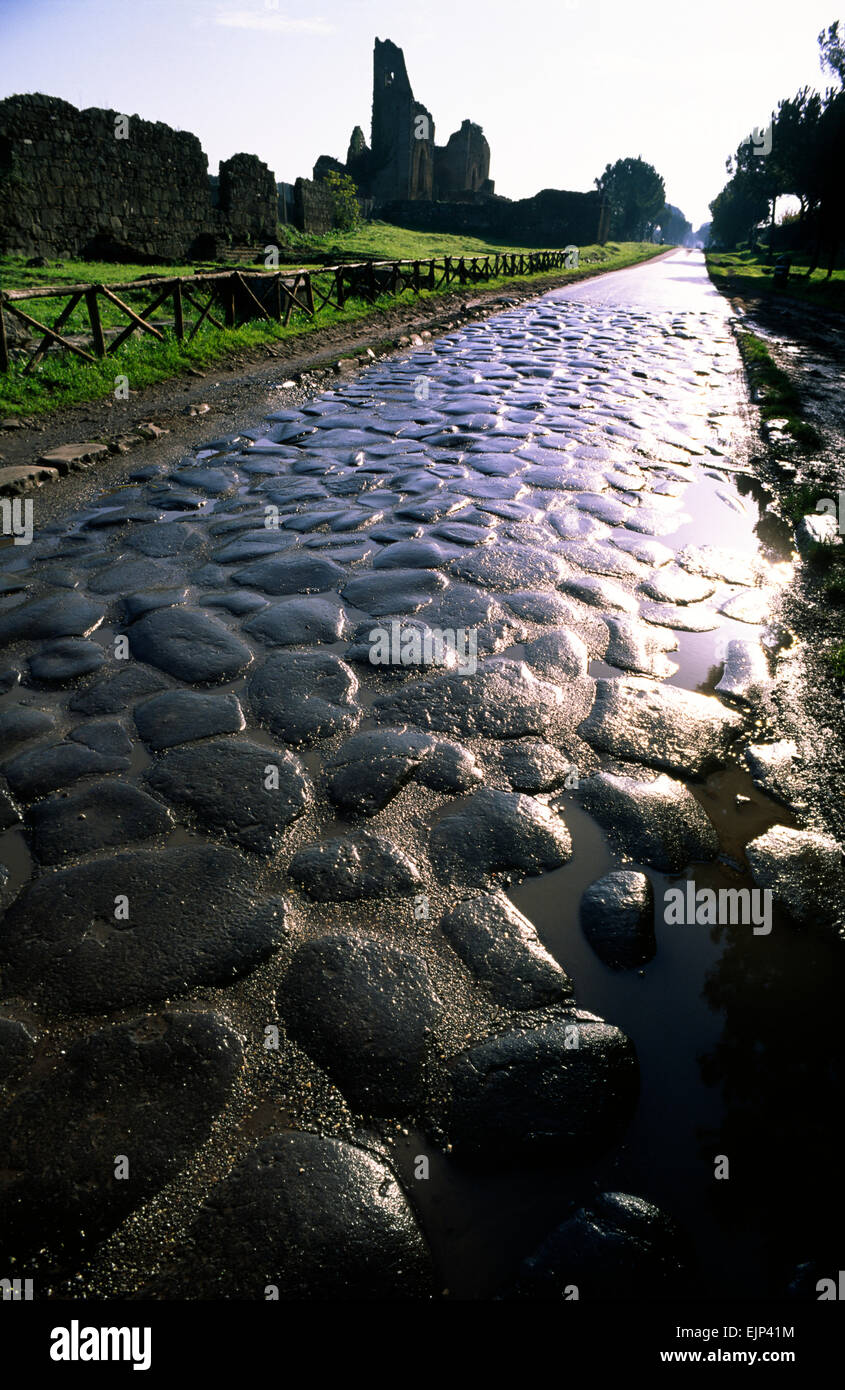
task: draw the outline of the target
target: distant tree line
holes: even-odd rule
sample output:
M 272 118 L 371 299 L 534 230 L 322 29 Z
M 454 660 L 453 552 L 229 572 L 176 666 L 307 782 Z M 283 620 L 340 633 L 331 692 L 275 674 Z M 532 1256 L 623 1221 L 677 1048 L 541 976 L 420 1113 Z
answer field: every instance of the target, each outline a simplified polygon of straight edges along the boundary
M 639 157 L 629 158 L 607 165 L 602 175 L 595 181 L 595 185 L 605 201 L 609 215 L 609 238 L 622 241 L 660 240 L 669 244 L 692 245 L 692 227 L 680 209 L 666 202 L 664 180 L 653 166 Z
M 781 100 L 768 128 L 746 137 L 726 163 L 729 180 L 710 206 L 712 215 L 711 244 L 725 250 L 756 241 L 762 225 L 768 223 L 768 243 L 775 244 L 775 214 L 778 197 L 791 195 L 798 199 L 800 210 L 786 222 L 787 230 L 780 244 L 810 252 L 809 276 L 826 254 L 828 276 L 833 272 L 842 246 L 845 209 L 845 26 L 837 20 L 818 36 L 821 66 L 839 82 L 822 93 L 804 86 L 793 98 Z

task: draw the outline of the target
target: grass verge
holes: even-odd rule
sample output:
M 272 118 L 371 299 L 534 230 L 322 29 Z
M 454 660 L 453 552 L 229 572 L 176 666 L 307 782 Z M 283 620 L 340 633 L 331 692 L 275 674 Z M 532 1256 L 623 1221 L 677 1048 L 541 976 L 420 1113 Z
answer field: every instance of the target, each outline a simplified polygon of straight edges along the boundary
M 350 231 L 342 232 L 336 230 L 322 236 L 300 232 L 290 227 L 280 228 L 280 247 L 283 251 L 305 257 L 348 257 L 358 255 L 362 257 L 422 259 L 434 256 L 468 256 L 525 251 L 529 248 L 514 245 L 508 242 L 464 235 L 412 230 L 377 220 L 364 222 Z M 531 250 L 560 248 L 531 246 Z M 591 248 L 600 253 L 606 248 Z
M 774 264 L 757 251 L 743 250 L 730 252 L 708 252 L 706 256 L 707 269 L 716 288 L 729 297 L 755 298 L 766 297 L 797 300 L 813 306 L 845 312 L 845 269 L 836 269 L 828 280 L 826 269 L 818 269 L 808 279 L 809 259 L 806 255 L 793 255 L 789 279 L 782 285 L 774 284 Z
M 836 645 L 825 654 L 825 658 L 834 676 L 839 680 L 845 682 L 845 642 Z
M 810 451 L 819 449 L 823 442 L 818 430 L 805 418 L 801 397 L 787 373 L 776 364 L 764 340 L 752 332 L 742 330 L 736 335 L 748 377 L 764 421 L 785 418 L 787 430 L 800 445 Z

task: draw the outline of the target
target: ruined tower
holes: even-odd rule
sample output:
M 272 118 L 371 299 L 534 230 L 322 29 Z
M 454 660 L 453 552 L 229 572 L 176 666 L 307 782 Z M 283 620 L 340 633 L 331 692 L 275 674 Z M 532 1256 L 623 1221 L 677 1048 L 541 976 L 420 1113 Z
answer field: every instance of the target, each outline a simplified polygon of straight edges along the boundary
M 402 199 L 432 199 L 434 184 L 434 122 L 430 112 L 414 99 L 401 49 L 389 40 L 375 39 L 374 62 L 370 180 L 370 191 L 377 200 Z
M 360 125 L 353 129 L 345 164 L 332 157 L 322 154 L 314 165 L 314 180 L 320 180 L 330 171 L 350 174 L 360 194 L 380 204 L 401 201 L 459 200 L 479 194 L 493 194 L 493 185 L 489 178 L 490 149 L 480 126 L 466 119 L 444 147 L 435 147 L 435 125 L 430 111 L 414 98 L 401 48 L 389 40 L 374 40 L 371 143 L 368 147 Z
M 489 180 L 490 149 L 480 126 L 465 118 L 459 130 L 451 135 L 445 147 L 438 147 L 435 152 L 435 196 L 445 201 L 467 193 L 492 192 L 492 185 Z

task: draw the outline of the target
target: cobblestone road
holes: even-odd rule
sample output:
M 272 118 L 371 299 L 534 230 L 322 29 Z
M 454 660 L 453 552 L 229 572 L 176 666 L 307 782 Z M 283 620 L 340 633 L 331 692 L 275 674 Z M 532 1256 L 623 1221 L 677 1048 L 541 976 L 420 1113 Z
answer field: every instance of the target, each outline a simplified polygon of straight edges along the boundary
M 765 701 L 771 646 L 760 640 L 781 573 L 757 545 L 739 367 L 723 301 L 708 288 L 701 258 L 681 252 L 655 264 L 543 296 L 365 371 L 295 411 L 277 411 L 244 436 L 212 440 L 193 457 L 169 456 L 57 524 L 36 528 L 31 545 L 7 545 L 0 558 L 2 813 L 6 916 L 0 935 L 0 1059 L 9 1094 L 0 1141 L 0 1267 L 34 1273 L 40 1289 L 203 1296 L 424 1296 L 449 1282 L 448 1194 L 451 1184 L 512 1180 L 523 1192 L 551 1166 L 584 1200 L 560 1227 L 560 1190 L 539 1237 L 495 1274 L 504 1289 L 533 1295 L 576 1283 L 601 1294 L 633 1279 L 642 1293 L 678 1279 L 682 1245 L 672 1221 L 637 1193 L 596 1195 L 593 1166 L 622 1142 L 639 1103 L 636 1047 L 569 973 L 584 952 L 630 990 L 655 954 L 655 900 L 668 876 L 717 859 L 727 832 L 694 791 L 757 735 L 747 711 Z M 545 933 L 514 904 L 527 885 L 560 884 L 563 866 L 576 867 L 585 892 L 545 892 L 558 926 Z

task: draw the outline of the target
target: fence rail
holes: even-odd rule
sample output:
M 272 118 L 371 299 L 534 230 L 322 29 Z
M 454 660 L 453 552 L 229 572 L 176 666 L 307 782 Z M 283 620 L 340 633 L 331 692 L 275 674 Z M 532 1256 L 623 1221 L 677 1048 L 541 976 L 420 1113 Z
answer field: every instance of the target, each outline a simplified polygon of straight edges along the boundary
M 374 302 L 383 295 L 396 296 L 409 289 L 417 294 L 452 284 L 471 285 L 501 277 L 511 277 L 559 269 L 577 264 L 573 247 L 563 251 L 510 252 L 479 256 L 447 256 L 413 260 L 373 260 L 307 269 L 255 271 L 244 268 L 176 277 L 152 277 L 111 285 L 98 283 L 11 290 L 0 293 L 0 371 L 9 371 L 13 358 L 24 361 L 23 374 L 30 373 L 50 350 L 64 350 L 89 363 L 113 354 L 137 331 L 162 341 L 168 329 L 179 340 L 191 341 L 205 321 L 222 330 L 259 318 L 288 324 L 295 310 L 312 319 L 328 306 L 340 310 L 351 297 Z M 51 325 L 36 319 L 19 306 L 25 301 L 66 299 Z M 11 342 L 6 326 L 8 314 L 41 338 L 34 349 Z M 78 309 L 89 326 L 75 329 L 69 322 Z M 125 301 L 139 292 L 147 302 L 136 308 Z M 104 322 L 104 309 L 109 319 L 118 319 L 117 325 Z M 192 309 L 197 317 L 189 324 Z

